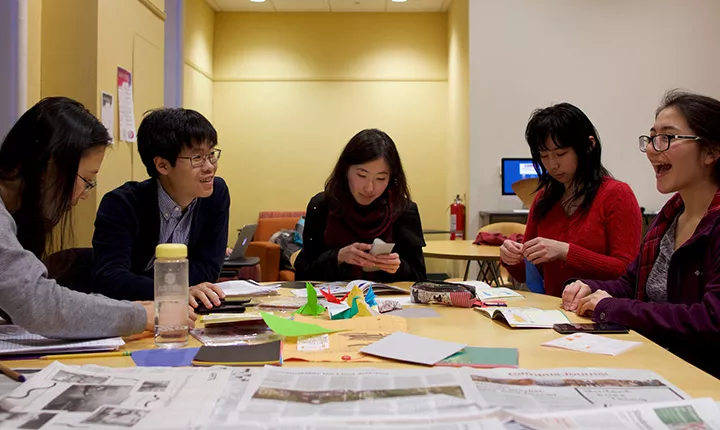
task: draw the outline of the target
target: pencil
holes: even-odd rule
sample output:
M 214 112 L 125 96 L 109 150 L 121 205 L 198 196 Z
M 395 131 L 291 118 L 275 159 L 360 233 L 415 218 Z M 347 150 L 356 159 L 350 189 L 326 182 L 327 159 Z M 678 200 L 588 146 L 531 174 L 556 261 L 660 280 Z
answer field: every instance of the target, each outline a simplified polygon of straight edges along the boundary
M 52 355 L 48 355 L 40 357 L 40 359 L 47 360 L 72 359 L 87 358 L 115 357 L 124 356 L 130 356 L 132 352 L 128 351 L 114 351 L 112 352 L 90 353 L 62 354 Z
M 0 373 L 4 374 L 14 380 L 20 382 L 25 382 L 26 378 L 22 375 L 14 370 L 0 363 Z

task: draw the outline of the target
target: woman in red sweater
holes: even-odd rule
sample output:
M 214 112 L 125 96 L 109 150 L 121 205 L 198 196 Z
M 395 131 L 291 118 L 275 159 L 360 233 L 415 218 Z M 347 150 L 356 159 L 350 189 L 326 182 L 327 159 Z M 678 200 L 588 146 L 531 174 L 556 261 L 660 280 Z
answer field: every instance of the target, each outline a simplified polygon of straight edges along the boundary
M 503 243 L 500 251 L 502 263 L 516 280 L 525 282 L 525 260 L 537 266 L 543 276 L 546 294 L 561 296 L 565 281 L 570 278 L 615 279 L 623 273 L 638 254 L 641 237 L 641 214 L 636 198 L 628 185 L 614 179 L 601 163 L 601 144 L 596 130 L 589 118 L 579 108 L 567 103 L 563 103 L 533 112 L 526 129 L 526 137 L 539 178 L 538 192 L 529 213 L 524 244 L 508 240 Z

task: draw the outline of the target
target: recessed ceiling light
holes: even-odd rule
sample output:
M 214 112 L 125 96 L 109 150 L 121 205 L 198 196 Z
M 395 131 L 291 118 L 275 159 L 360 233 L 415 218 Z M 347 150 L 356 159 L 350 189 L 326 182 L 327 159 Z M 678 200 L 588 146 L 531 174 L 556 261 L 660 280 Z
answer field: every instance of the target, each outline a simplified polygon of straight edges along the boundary
M 407 2 L 407 0 L 390 0 L 393 2 L 400 3 Z
M 251 2 L 256 3 L 262 3 L 266 1 L 264 0 L 250 0 Z

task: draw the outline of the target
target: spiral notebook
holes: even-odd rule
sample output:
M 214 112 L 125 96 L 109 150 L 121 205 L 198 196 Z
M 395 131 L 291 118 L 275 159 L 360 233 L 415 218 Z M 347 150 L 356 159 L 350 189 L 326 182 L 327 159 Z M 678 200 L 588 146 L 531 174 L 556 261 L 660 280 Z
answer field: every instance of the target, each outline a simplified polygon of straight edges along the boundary
M 6 324 L 0 324 L 0 356 L 5 355 L 25 355 L 41 353 L 93 352 L 117 350 L 126 343 L 119 337 L 103 339 L 91 340 L 71 340 L 51 339 L 37 334 L 33 334 L 22 328 L 16 325 Z

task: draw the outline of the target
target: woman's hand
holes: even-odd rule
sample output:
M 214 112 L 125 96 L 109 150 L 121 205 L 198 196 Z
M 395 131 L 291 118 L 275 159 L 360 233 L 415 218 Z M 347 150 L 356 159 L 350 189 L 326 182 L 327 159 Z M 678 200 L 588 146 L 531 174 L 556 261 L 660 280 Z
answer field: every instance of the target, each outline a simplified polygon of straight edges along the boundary
M 388 273 L 393 274 L 397 272 L 400 266 L 401 262 L 399 255 L 396 253 L 389 254 L 383 254 L 375 256 L 377 262 L 376 267 Z
M 569 249 L 569 245 L 568 243 L 540 237 L 529 240 L 524 245 L 522 251 L 523 256 L 529 261 L 536 265 L 561 259 L 566 259 Z
M 581 281 L 574 281 L 565 287 L 562 294 L 562 308 L 569 311 L 575 311 L 578 307 L 581 299 L 591 294 L 591 290 L 589 286 Z
M 500 248 L 500 258 L 505 264 L 510 266 L 518 264 L 522 261 L 524 257 L 522 251 L 522 245 L 518 242 L 510 240 L 505 240 Z
M 597 305 L 601 300 L 612 297 L 611 295 L 603 290 L 598 290 L 593 293 L 581 299 L 579 305 L 577 309 L 576 314 L 580 316 L 588 315 L 592 315 Z
M 368 253 L 371 248 L 371 244 L 358 243 L 354 243 L 341 249 L 338 254 L 338 263 L 344 263 L 364 267 L 375 267 L 378 263 L 376 258 Z

